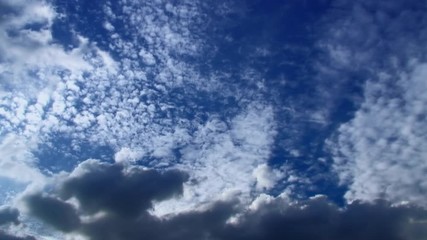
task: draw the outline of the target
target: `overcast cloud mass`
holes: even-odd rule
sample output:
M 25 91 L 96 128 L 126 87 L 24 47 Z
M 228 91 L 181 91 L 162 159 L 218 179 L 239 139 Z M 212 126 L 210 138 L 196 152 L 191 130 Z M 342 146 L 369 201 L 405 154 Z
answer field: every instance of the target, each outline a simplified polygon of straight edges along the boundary
M 239 240 L 289 239 L 314 240 L 427 240 L 427 93 L 427 2 L 423 0 L 393 0 L 385 2 L 366 0 L 262 1 L 258 0 L 228 1 L 99 0 L 95 1 L 25 0 L 0 0 L 0 239 L 136 240 L 140 239 Z

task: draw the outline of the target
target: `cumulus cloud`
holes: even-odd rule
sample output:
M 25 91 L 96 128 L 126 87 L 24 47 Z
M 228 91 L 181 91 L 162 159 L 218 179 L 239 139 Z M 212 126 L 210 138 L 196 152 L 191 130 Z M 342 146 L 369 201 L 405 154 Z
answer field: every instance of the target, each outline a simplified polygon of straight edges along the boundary
M 255 168 L 253 172 L 253 175 L 256 179 L 256 187 L 259 189 L 270 189 L 275 186 L 276 182 L 282 177 L 283 173 L 279 170 L 275 169 L 271 169 L 267 164 L 262 164 Z
M 289 203 L 281 199 L 271 200 L 267 202 L 256 210 L 248 213 L 243 216 L 237 224 L 226 226 L 218 239 L 293 239 L 340 239 L 344 240 L 357 239 L 421 239 L 425 236 L 426 232 L 423 228 L 423 222 L 426 216 L 426 211 L 415 207 L 403 206 L 394 207 L 384 202 L 377 202 L 373 204 L 359 203 L 354 203 L 349 205 L 344 208 L 339 208 L 323 197 L 317 197 L 309 200 L 297 203 Z
M 66 199 L 74 197 L 79 200 L 80 206 L 83 210 L 89 213 L 95 213 L 101 210 L 124 216 L 134 216 L 145 210 L 152 208 L 152 201 L 159 201 L 170 198 L 175 195 L 183 194 L 182 183 L 186 181 L 188 176 L 181 172 L 172 170 L 162 173 L 152 170 L 146 170 L 136 167 L 125 168 L 120 165 L 115 165 L 106 163 L 102 163 L 96 160 L 87 160 L 79 165 L 73 172 L 70 178 L 66 179 L 61 187 L 60 195 Z
M 30 207 L 29 208 L 32 215 L 36 216 L 42 220 L 56 228 L 61 231 L 68 232 L 73 230 L 80 225 L 80 220 L 74 209 L 71 205 L 53 197 L 38 195 L 34 194 L 26 197 L 26 201 Z
M 116 152 L 114 158 L 115 162 L 124 164 L 134 162 L 141 159 L 143 157 L 144 153 L 140 151 L 136 150 L 134 150 L 125 147 Z
M 412 239 L 424 239 L 427 235 L 426 227 L 427 211 L 410 205 L 393 206 L 385 202 L 365 203 L 355 202 L 343 208 L 338 207 L 322 196 L 295 203 L 284 197 L 268 197 L 258 201 L 256 208 L 247 209 L 235 201 L 217 201 L 202 209 L 173 214 L 160 218 L 149 213 L 150 202 L 165 200 L 182 191 L 182 184 L 185 180 L 184 174 L 174 171 L 168 171 L 161 173 L 155 171 L 136 169 L 123 169 L 120 165 L 101 163 L 94 160 L 88 160 L 72 173 L 48 196 L 41 193 L 24 198 L 31 213 L 53 227 L 68 234 L 85 236 L 92 240 L 105 239 L 138 239 L 142 236 L 152 239 L 224 239 L 308 239 L 350 240 L 357 239 Z M 139 185 L 131 189 L 124 182 Z M 72 196 L 77 202 L 65 201 Z
M 123 221 L 138 221 L 140 217 L 148 214 L 148 210 L 152 208 L 153 202 L 161 201 L 183 193 L 183 183 L 189 177 L 183 172 L 172 170 L 161 172 L 134 167 L 128 167 L 118 164 L 103 163 L 97 160 L 87 160 L 80 164 L 69 176 L 62 180 L 55 194 L 32 193 L 24 197 L 29 213 L 63 232 L 70 232 L 80 229 L 84 232 L 101 231 L 97 229 L 100 225 Z M 78 204 L 72 204 L 65 200 L 76 199 Z M 114 239 L 117 233 L 112 233 L 109 239 Z M 88 215 L 93 218 L 87 219 Z

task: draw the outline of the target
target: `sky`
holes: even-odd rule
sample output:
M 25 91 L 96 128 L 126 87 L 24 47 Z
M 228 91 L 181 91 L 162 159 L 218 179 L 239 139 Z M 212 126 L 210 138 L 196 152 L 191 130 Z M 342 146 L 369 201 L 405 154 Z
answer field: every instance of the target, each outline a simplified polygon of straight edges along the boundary
M 328 240 L 427 240 L 427 92 L 427 2 L 423 0 L 356 1 L 334 0 L 244 0 L 240 1 L 164 0 L 0 0 L 0 240 L 137 240 L 141 239 L 164 240 L 260 240 L 271 239 Z

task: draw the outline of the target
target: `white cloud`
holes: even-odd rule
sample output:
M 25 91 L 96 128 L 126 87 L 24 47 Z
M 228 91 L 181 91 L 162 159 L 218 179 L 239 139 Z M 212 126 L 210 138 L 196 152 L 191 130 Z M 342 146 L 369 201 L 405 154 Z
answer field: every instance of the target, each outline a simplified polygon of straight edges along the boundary
M 14 90 L 23 91 L 30 96 L 36 95 L 39 89 L 36 86 L 46 87 L 56 83 L 59 79 L 58 72 L 67 69 L 78 75 L 83 71 L 91 70 L 90 65 L 85 62 L 82 56 L 82 50 L 86 47 L 84 44 L 80 47 L 67 52 L 58 45 L 53 43 L 51 28 L 56 15 L 54 9 L 46 3 L 37 1 L 29 3 L 25 1 L 4 3 L 18 10 L 19 14 L 10 15 L 7 21 L 3 21 L 0 25 L 0 53 L 2 56 L 0 63 L 0 86 L 11 88 Z M 26 27 L 32 24 L 41 24 L 40 29 L 33 29 Z M 5 95 L 4 89 L 0 89 L 1 95 Z
M 115 153 L 114 159 L 116 163 L 122 163 L 126 164 L 127 163 L 131 163 L 136 161 L 140 159 L 144 156 L 144 153 L 142 151 L 134 150 L 124 147 L 125 148 L 121 148 L 117 153 Z
M 73 113 L 73 105 L 66 101 L 73 98 L 69 93 L 77 92 L 81 90 L 76 84 L 84 78 L 82 74 L 97 67 L 96 63 L 87 60 L 87 55 L 91 50 L 100 56 L 102 62 L 107 62 L 108 71 L 114 68 L 108 54 L 89 44 L 87 39 L 80 37 L 80 44 L 77 48 L 67 51 L 59 45 L 53 43 L 51 27 L 57 15 L 53 7 L 43 1 L 7 1 L 3 2 L 18 13 L 10 15 L 7 20 L 0 23 L 0 53 L 2 57 L 0 61 L 0 122 L 2 126 L 0 130 L 0 155 L 2 155 L 0 175 L 19 182 L 30 183 L 34 185 L 42 185 L 46 178 L 37 168 L 38 160 L 33 156 L 32 151 L 45 141 L 44 137 L 53 129 L 62 129 L 64 125 L 63 119 L 70 115 L 75 115 L 73 121 L 85 127 L 91 124 L 94 118 L 93 114 L 87 111 L 83 111 L 78 114 Z M 39 24 L 41 28 L 27 28 L 32 24 Z M 11 30 L 15 34 L 10 34 Z
M 168 213 L 184 211 L 202 206 L 214 200 L 228 199 L 232 197 L 238 197 L 244 202 L 251 202 L 251 193 L 264 189 L 255 189 L 255 185 L 264 188 L 270 188 L 274 186 L 275 180 L 262 174 L 256 174 L 256 169 L 265 165 L 269 159 L 276 132 L 273 112 L 270 106 L 257 103 L 250 105 L 228 123 L 214 117 L 204 125 L 199 126 L 190 143 L 181 151 L 182 159 L 179 168 L 190 173 L 191 181 L 185 185 L 183 197 L 178 200 L 163 202 L 156 206 L 155 213 L 162 215 Z M 276 175 L 279 180 L 279 171 L 270 171 Z
M 256 211 L 261 208 L 261 207 L 274 201 L 275 199 L 274 197 L 263 193 L 258 196 L 258 197 L 254 199 L 249 207 L 250 210 L 252 211 Z
M 261 164 L 256 167 L 253 172 L 253 175 L 256 179 L 256 188 L 259 190 L 270 189 L 274 187 L 278 180 L 279 180 L 284 177 L 284 173 L 279 170 L 275 169 L 273 169 L 266 164 Z
M 108 21 L 104 22 L 104 25 L 103 25 L 106 30 L 110 31 L 114 31 L 115 29 L 115 27 L 109 22 Z
M 400 76 L 392 76 L 380 72 L 378 82 L 371 81 L 366 84 L 365 91 L 365 100 L 353 119 L 339 128 L 336 145 L 334 145 L 335 155 L 335 168 L 342 181 L 350 184 L 346 197 L 350 201 L 358 199 L 369 200 L 380 198 L 385 198 L 395 202 L 407 201 L 427 206 L 424 194 L 427 190 L 427 181 L 425 177 L 427 170 L 427 128 L 425 124 L 427 113 L 427 98 L 425 93 L 427 89 L 427 64 L 414 62 L 409 71 L 400 72 Z
M 46 177 L 40 172 L 36 166 L 37 162 L 31 152 L 31 148 L 34 148 L 35 142 L 30 139 L 24 138 L 12 133 L 8 134 L 1 139 L 0 146 L 0 152 L 2 157 L 0 159 L 0 176 L 5 177 L 17 182 L 35 185 L 33 186 L 43 185 Z
M 147 65 L 152 65 L 156 63 L 156 61 L 154 57 L 151 53 L 146 51 L 143 48 L 139 53 L 139 55 Z
M 425 142 L 427 134 L 427 130 L 424 126 L 426 111 L 425 105 L 426 99 L 424 93 L 427 89 L 426 79 L 427 74 L 425 60 L 425 22 L 427 18 L 419 9 L 420 3 L 416 1 L 410 2 L 395 1 L 386 2 L 359 1 L 334 1 L 332 5 L 349 12 L 344 17 L 339 10 L 331 10 L 325 18 L 324 33 L 318 44 L 326 54 L 326 60 L 322 59 L 317 68 L 323 78 L 331 83 L 326 85 L 325 93 L 332 99 L 343 96 L 352 102 L 357 110 L 348 122 L 342 124 L 328 143 L 333 153 L 334 169 L 343 184 L 349 185 L 345 197 L 348 201 L 361 200 L 370 201 L 381 198 L 396 202 L 407 201 L 427 206 L 427 201 L 423 198 L 427 185 L 424 176 L 427 170 L 425 160 L 427 155 Z M 336 85 L 351 86 L 350 90 L 336 87 L 342 92 L 329 91 L 332 83 Z M 350 111 L 351 107 L 339 111 Z M 394 15 L 396 11 L 404 14 Z M 364 91 L 360 93 L 359 87 Z

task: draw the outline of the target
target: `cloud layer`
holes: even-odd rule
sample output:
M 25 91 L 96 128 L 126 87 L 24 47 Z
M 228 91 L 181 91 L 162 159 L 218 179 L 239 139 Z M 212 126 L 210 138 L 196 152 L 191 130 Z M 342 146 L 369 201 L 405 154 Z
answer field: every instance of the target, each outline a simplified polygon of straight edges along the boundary
M 251 239 L 255 240 L 268 239 L 327 239 L 331 240 L 376 239 L 422 239 L 427 234 L 426 229 L 427 212 L 423 209 L 408 205 L 393 206 L 386 202 L 365 203 L 355 202 L 343 208 L 339 208 L 324 197 L 320 196 L 299 202 L 294 202 L 284 197 L 261 197 L 254 202 L 251 207 L 246 209 L 236 201 L 214 202 L 208 207 L 167 216 L 160 218 L 149 213 L 153 201 L 162 201 L 176 194 L 182 193 L 182 185 L 186 178 L 185 174 L 174 171 L 159 172 L 137 168 L 125 169 L 121 165 L 104 163 L 94 160 L 89 160 L 84 162 L 58 185 L 56 191 L 49 194 L 37 193 L 24 198 L 31 214 L 57 229 L 70 234 L 80 234 L 94 240 L 101 239 L 138 239 L 142 236 L 158 240 L 175 239 Z M 75 201 L 65 201 L 73 196 Z M 138 187 L 128 188 L 135 183 Z

